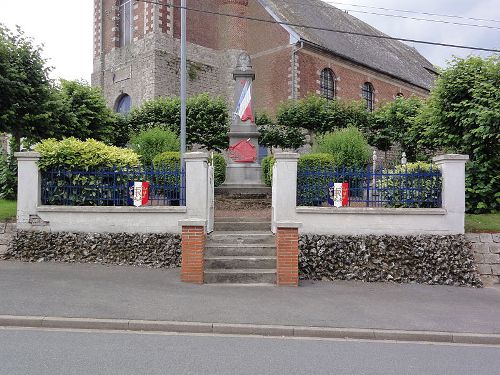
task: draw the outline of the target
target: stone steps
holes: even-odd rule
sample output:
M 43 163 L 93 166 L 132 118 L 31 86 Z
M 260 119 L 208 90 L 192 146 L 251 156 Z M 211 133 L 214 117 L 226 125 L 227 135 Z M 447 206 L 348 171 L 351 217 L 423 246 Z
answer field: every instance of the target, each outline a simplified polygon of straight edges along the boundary
M 214 231 L 231 231 L 246 232 L 267 231 L 271 231 L 271 225 L 269 220 L 260 218 L 216 218 L 214 226 Z
M 232 225 L 232 230 L 236 226 L 238 231 L 217 231 L 208 236 L 205 249 L 205 266 L 204 277 L 205 283 L 255 284 L 262 285 L 276 283 L 276 254 L 275 237 L 267 228 L 270 223 L 261 219 L 231 218 L 224 218 L 223 224 Z M 260 227 L 266 225 L 266 230 L 255 230 L 256 226 Z M 220 222 L 216 219 L 216 227 Z

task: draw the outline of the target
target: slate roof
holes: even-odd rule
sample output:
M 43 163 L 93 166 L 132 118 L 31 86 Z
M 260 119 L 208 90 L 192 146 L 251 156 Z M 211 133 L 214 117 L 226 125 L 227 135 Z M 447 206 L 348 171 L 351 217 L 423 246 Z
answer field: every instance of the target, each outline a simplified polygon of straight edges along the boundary
M 435 69 L 432 64 L 421 55 L 416 49 L 396 40 L 380 39 L 348 34 L 344 34 L 290 26 L 292 30 L 298 34 L 301 40 L 314 45 L 346 59 L 390 75 L 425 89 L 429 90 L 432 86 L 436 77 Z M 267 6 L 281 21 L 296 24 L 313 25 L 319 27 L 348 31 L 367 34 L 385 36 L 382 32 L 351 15 L 320 0 L 260 0 L 263 5 Z

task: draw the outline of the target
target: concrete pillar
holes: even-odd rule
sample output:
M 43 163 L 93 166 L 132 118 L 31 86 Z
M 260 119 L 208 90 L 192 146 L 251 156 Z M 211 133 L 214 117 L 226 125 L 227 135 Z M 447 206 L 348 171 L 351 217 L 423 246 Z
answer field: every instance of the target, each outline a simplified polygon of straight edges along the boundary
M 273 231 L 276 235 L 277 267 L 277 285 L 282 286 L 298 286 L 299 279 L 298 275 L 299 239 L 299 230 L 301 223 L 296 220 L 297 171 L 297 167 L 299 155 L 296 153 L 279 153 L 274 156 L 276 161 L 273 167 L 273 174 L 272 197 L 273 201 L 272 224 Z
M 457 233 L 464 233 L 465 201 L 465 165 L 469 159 L 469 155 L 449 154 L 433 157 L 433 161 L 440 168 L 442 176 L 442 208 L 446 209 L 450 219 L 450 223 L 454 228 Z
M 14 154 L 18 161 L 18 188 L 17 211 L 17 229 L 31 229 L 30 219 L 30 215 L 37 215 L 37 208 L 41 203 L 41 178 L 37 163 L 41 156 L 39 153 L 33 152 L 18 152 Z
M 200 284 L 204 282 L 204 254 L 206 235 L 206 228 L 209 209 L 208 188 L 209 181 L 208 174 L 208 154 L 203 152 L 194 152 L 190 153 L 186 153 L 184 157 L 186 165 L 186 206 L 188 219 L 179 221 L 179 224 L 182 228 L 182 244 L 181 281 Z
M 272 229 L 275 234 L 276 232 L 276 223 L 289 221 L 294 222 L 296 217 L 297 174 L 297 166 L 299 154 L 295 153 L 277 153 L 275 156 L 275 164 L 273 167 L 272 202 L 273 211 L 272 214 Z

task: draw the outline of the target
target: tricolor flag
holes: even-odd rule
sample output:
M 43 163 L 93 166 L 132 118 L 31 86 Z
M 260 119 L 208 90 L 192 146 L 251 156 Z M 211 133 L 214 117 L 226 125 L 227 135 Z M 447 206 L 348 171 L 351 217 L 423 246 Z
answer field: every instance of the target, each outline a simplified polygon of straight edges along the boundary
M 239 99 L 236 109 L 235 114 L 238 115 L 243 122 L 250 120 L 254 123 L 254 118 L 252 108 L 252 101 L 251 92 L 252 84 L 247 80 L 244 86 Z
M 147 204 L 149 200 L 149 182 L 138 182 L 130 181 L 128 185 L 128 189 L 129 193 L 128 198 L 128 204 L 138 207 L 142 206 Z
M 349 202 L 349 183 L 330 183 L 328 189 L 328 202 L 329 204 L 338 208 L 339 207 L 347 206 Z

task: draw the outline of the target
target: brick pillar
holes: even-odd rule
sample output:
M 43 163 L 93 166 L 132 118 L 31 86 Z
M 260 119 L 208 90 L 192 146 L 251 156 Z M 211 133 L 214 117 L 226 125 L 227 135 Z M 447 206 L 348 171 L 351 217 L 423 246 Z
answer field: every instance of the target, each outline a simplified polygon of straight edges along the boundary
M 181 281 L 185 282 L 202 284 L 204 281 L 204 259 L 205 237 L 206 237 L 204 225 L 198 225 L 182 225 L 182 244 Z
M 299 254 L 298 239 L 298 225 L 290 227 L 283 227 L 279 225 L 277 228 L 276 238 L 277 258 L 277 286 L 298 286 L 299 281 L 298 270 L 298 258 Z

